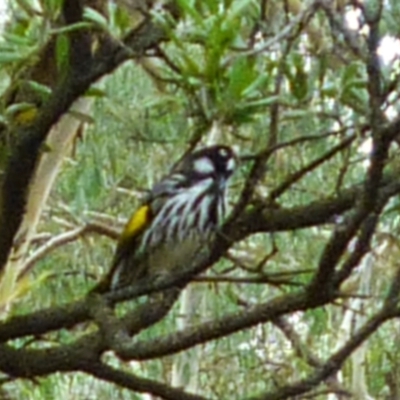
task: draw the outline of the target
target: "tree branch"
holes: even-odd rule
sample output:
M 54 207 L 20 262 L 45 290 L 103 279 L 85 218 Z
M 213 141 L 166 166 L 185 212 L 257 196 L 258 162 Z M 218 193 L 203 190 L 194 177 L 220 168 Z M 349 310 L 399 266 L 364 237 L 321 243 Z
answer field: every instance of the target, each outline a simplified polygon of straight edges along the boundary
M 139 377 L 131 373 L 115 369 L 103 363 L 98 362 L 88 365 L 86 365 L 83 371 L 93 376 L 108 382 L 113 383 L 121 387 L 124 387 L 139 393 L 148 393 L 166 400 L 208 400 L 207 398 L 202 396 L 188 393 L 180 389 L 172 387 L 163 383 L 148 379 Z
M 272 320 L 282 315 L 293 312 L 317 307 L 324 304 L 316 298 L 310 300 L 304 292 L 298 292 L 283 296 L 279 296 L 266 302 L 250 307 L 244 311 L 231 313 L 210 322 L 206 322 L 186 329 L 183 331 L 146 341 L 135 342 L 130 346 L 126 346 L 125 351 L 121 356 L 124 359 L 146 360 L 170 355 L 187 349 L 199 344 L 226 336 L 235 332 L 252 327 L 260 323 L 264 323 Z
M 272 232 L 299 229 L 328 223 L 333 221 L 335 217 L 347 211 L 353 207 L 357 198 L 360 194 L 360 185 L 356 186 L 343 192 L 340 196 L 314 202 L 305 206 L 300 206 L 289 209 L 264 209 L 260 207 L 245 213 L 236 221 L 228 221 L 212 250 L 205 258 L 198 260 L 200 265 L 195 265 L 193 270 L 181 271 L 178 275 L 166 278 L 159 282 L 153 282 L 137 285 L 111 293 L 106 295 L 106 299 L 112 303 L 116 303 L 158 291 L 179 284 L 186 282 L 195 275 L 203 271 L 212 263 L 219 259 L 232 243 L 257 232 Z M 41 310 L 22 316 L 16 316 L 0 324 L 0 341 L 5 341 L 11 339 L 28 335 L 40 335 L 53 330 L 65 328 L 70 328 L 75 325 L 90 319 L 90 315 L 87 301 L 83 299 L 69 304 Z M 385 178 L 382 183 L 381 191 L 387 195 L 393 195 L 399 192 L 397 174 Z
M 305 379 L 301 379 L 294 383 L 283 387 L 272 393 L 267 393 L 245 399 L 247 400 L 283 400 L 292 397 L 298 396 L 309 391 L 338 371 L 350 355 L 385 322 L 390 319 L 398 316 L 398 312 L 384 308 L 377 314 L 372 317 L 338 350 L 324 362 L 322 366 L 318 368 Z

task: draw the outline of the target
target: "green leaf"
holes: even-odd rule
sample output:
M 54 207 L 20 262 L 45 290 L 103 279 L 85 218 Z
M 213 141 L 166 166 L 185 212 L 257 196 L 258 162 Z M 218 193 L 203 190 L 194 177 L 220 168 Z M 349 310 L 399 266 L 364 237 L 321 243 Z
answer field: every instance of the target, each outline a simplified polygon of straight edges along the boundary
M 197 11 L 195 6 L 195 2 L 194 2 L 190 0 L 177 0 L 177 4 L 180 9 L 187 15 L 191 17 L 198 25 L 203 25 L 204 19 L 204 17 Z
M 361 78 L 360 77 L 360 66 L 356 63 L 351 63 L 353 64 L 349 64 L 346 68 L 344 68 L 341 80 L 343 86 L 350 83 L 351 82 L 355 79 Z
M 249 101 L 245 103 L 245 108 L 252 107 L 261 107 L 268 106 L 277 102 L 280 98 L 280 96 L 269 96 L 271 97 L 264 98 L 259 100 Z
M 304 70 L 304 69 L 297 65 L 295 74 L 291 80 L 290 85 L 292 93 L 296 99 L 300 101 L 305 99 L 307 97 L 308 93 L 308 75 Z
M 44 100 L 48 98 L 52 91 L 50 87 L 47 86 L 31 80 L 27 80 L 26 82 L 27 86 L 34 90 L 37 93 L 41 96 Z
M 121 32 L 125 32 L 130 28 L 131 24 L 131 19 L 128 12 L 124 9 L 120 7 L 112 7 L 112 16 L 113 26 L 115 26 Z
M 26 58 L 26 54 L 20 53 L 13 51 L 0 51 L 0 63 L 3 64 L 7 64 L 20 61 Z
M 110 31 L 109 23 L 108 22 L 106 18 L 100 13 L 94 9 L 90 7 L 85 7 L 83 16 L 86 20 L 91 22 L 93 23 L 102 29 L 106 31 Z
M 7 118 L 21 112 L 29 111 L 33 109 L 36 109 L 36 106 L 34 104 L 25 102 L 20 102 L 22 103 L 16 103 L 9 106 L 6 109 L 5 115 Z
M 249 88 L 249 87 L 257 78 L 258 74 L 254 70 L 254 63 L 249 61 L 249 59 L 245 58 L 238 58 L 233 64 L 229 72 L 229 79 L 228 92 L 229 96 L 233 96 L 235 98 L 240 98 L 242 95 L 244 90 Z
M 207 12 L 211 14 L 216 14 L 218 13 L 218 9 L 220 6 L 219 1 L 211 0 L 203 0 L 200 4 L 205 6 L 206 8 L 207 6 Z
M 4 40 L 7 44 L 7 42 L 14 44 L 23 46 L 27 46 L 32 44 L 32 41 L 28 37 L 17 34 L 6 32 L 5 31 L 2 35 Z
M 68 33 L 74 31 L 83 29 L 87 29 L 93 27 L 93 23 L 89 22 L 80 22 L 52 30 L 51 29 L 50 33 L 56 35 Z
M 232 21 L 232 20 L 243 16 L 244 14 L 245 9 L 249 7 L 250 6 L 252 2 L 248 0 L 240 0 L 238 1 L 234 1 L 232 6 L 230 7 L 229 7 L 226 21 Z
M 43 10 L 47 17 L 51 19 L 51 20 L 55 20 L 58 16 L 61 10 L 62 2 L 59 0 L 41 0 L 41 4 L 43 8 Z
M 16 0 L 16 3 L 17 1 L 19 7 L 19 11 L 23 10 L 29 17 L 34 17 L 40 14 L 40 9 L 39 9 L 34 6 L 32 1 L 28 0 Z
M 251 83 L 241 94 L 245 97 L 252 97 L 257 94 L 259 88 L 262 87 L 266 86 L 267 83 L 270 77 L 266 74 L 259 74 L 256 79 L 254 79 Z

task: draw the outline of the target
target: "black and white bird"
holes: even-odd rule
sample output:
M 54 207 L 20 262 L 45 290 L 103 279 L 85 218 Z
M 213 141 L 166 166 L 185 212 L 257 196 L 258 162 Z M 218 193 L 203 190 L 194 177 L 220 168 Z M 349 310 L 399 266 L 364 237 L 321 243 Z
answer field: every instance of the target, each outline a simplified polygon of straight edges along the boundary
M 223 145 L 215 145 L 200 149 L 186 156 L 165 176 L 154 186 L 143 203 L 134 213 L 126 225 L 120 237 L 110 271 L 106 278 L 95 290 L 101 292 L 117 289 L 134 283 L 143 278 L 156 276 L 187 266 L 201 247 L 206 245 L 223 221 L 226 210 L 226 194 L 227 184 L 236 167 L 236 156 L 230 147 Z

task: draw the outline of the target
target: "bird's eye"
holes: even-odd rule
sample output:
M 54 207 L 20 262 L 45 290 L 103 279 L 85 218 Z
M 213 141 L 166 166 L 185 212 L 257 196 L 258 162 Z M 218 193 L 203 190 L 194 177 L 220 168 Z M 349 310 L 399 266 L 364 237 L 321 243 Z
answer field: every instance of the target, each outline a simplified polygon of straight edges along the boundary
M 194 163 L 193 167 L 195 171 L 196 172 L 203 175 L 209 174 L 215 172 L 215 168 L 213 162 L 207 157 L 202 157 L 194 161 Z
M 220 148 L 219 150 L 219 154 L 222 158 L 226 158 L 230 155 L 229 154 L 228 150 L 224 148 Z
M 234 171 L 236 166 L 236 162 L 235 162 L 234 158 L 230 158 L 226 165 L 226 169 L 227 171 L 232 172 Z

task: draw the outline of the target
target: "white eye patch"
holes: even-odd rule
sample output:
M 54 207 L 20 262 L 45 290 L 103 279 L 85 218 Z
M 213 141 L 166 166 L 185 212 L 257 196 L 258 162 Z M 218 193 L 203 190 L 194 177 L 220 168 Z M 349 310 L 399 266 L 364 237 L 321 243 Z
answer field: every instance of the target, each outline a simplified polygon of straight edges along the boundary
M 227 162 L 226 169 L 229 172 L 233 172 L 236 166 L 236 163 L 234 159 L 232 158 Z
M 196 172 L 200 174 L 205 174 L 203 175 L 209 174 L 215 172 L 215 168 L 214 165 L 211 160 L 207 157 L 204 157 L 197 159 L 194 163 L 193 167 Z
M 223 158 L 227 158 L 229 155 L 229 154 L 228 150 L 224 148 L 220 148 L 218 151 L 220 156 Z

